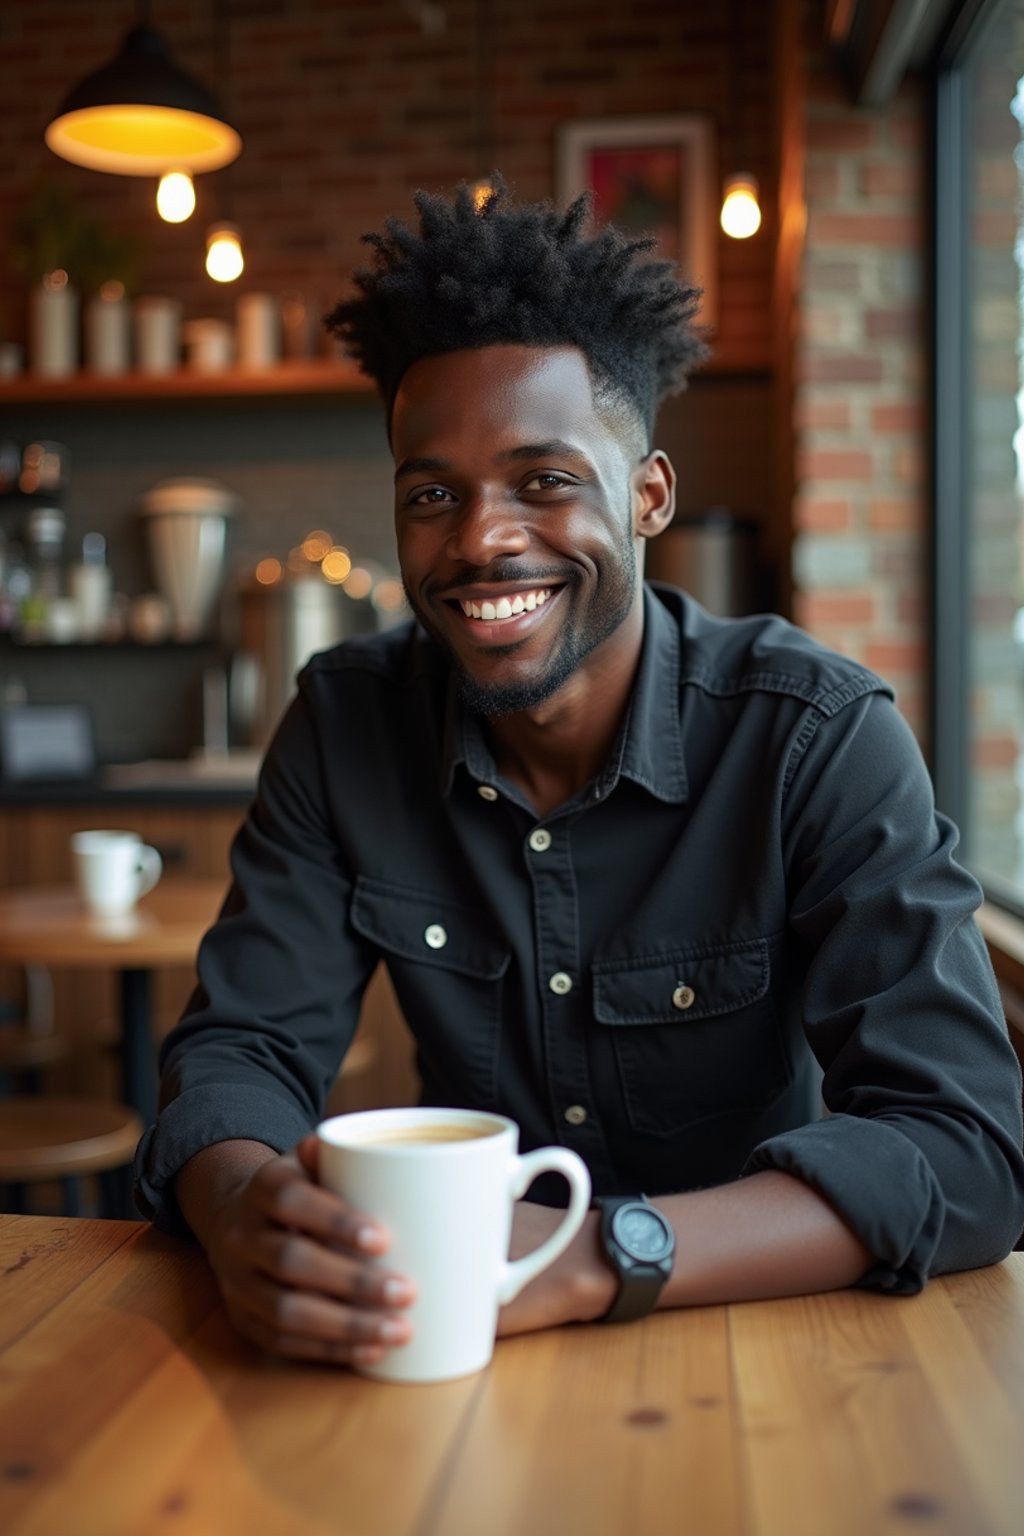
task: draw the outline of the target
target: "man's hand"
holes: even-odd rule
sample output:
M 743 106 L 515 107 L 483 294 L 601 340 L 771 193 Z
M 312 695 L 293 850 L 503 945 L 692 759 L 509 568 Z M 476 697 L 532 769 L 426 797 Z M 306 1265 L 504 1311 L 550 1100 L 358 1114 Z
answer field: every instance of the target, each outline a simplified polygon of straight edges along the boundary
M 588 1321 L 601 1317 L 614 1303 L 619 1283 L 610 1266 L 601 1257 L 599 1243 L 600 1214 L 590 1211 L 569 1247 L 510 1303 L 500 1310 L 498 1336 L 538 1330 L 573 1321 Z M 566 1212 L 521 1200 L 515 1207 L 510 1252 L 513 1260 L 533 1251 L 558 1227 Z
M 415 1298 L 409 1280 L 366 1261 L 387 1251 L 390 1236 L 378 1223 L 351 1208 L 316 1182 L 318 1155 L 316 1136 L 308 1136 L 288 1155 L 269 1154 L 254 1169 L 251 1154 L 242 1176 L 225 1185 L 233 1152 L 253 1144 L 223 1143 L 204 1149 L 180 1173 L 176 1190 L 184 1213 L 205 1246 L 233 1324 L 242 1334 L 270 1352 L 293 1358 L 351 1364 L 372 1364 L 411 1337 L 411 1322 L 399 1312 Z M 211 1208 L 208 1189 L 218 1183 L 227 1195 Z M 199 1196 L 200 1183 L 207 1183 L 206 1199 Z

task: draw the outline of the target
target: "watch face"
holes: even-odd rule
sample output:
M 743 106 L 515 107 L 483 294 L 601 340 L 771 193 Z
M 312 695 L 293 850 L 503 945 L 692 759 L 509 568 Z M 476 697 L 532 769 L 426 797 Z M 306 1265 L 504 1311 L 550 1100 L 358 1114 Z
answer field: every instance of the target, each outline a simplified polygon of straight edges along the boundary
M 636 1204 L 623 1207 L 615 1212 L 612 1222 L 612 1233 L 617 1242 L 633 1257 L 641 1261 L 655 1262 L 663 1258 L 671 1250 L 672 1242 L 663 1217 L 646 1206 Z

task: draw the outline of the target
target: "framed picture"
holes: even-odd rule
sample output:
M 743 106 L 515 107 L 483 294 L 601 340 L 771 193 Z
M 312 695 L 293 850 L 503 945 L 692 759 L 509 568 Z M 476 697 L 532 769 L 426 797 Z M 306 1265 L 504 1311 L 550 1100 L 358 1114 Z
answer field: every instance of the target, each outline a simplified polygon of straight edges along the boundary
M 708 120 L 692 116 L 583 120 L 566 123 L 558 130 L 557 199 L 563 208 L 585 189 L 593 192 L 596 223 L 612 223 L 629 235 L 652 233 L 658 241 L 658 255 L 677 262 L 684 277 L 703 289 L 700 323 L 711 328 L 716 322 L 716 209 L 712 160 L 712 129 Z

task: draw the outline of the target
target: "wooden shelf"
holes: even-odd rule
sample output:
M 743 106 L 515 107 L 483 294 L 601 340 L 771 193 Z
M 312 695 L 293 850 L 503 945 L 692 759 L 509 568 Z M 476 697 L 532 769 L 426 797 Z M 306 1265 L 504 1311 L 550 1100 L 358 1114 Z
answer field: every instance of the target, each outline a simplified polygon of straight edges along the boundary
M 351 361 L 317 359 L 284 362 L 269 370 L 231 370 L 207 374 L 184 368 L 168 375 L 148 375 L 135 372 L 114 376 L 100 376 L 82 372 L 66 378 L 48 379 L 26 374 L 14 380 L 0 382 L 0 404 L 75 404 L 117 401 L 297 396 L 331 394 L 370 394 L 374 388 Z

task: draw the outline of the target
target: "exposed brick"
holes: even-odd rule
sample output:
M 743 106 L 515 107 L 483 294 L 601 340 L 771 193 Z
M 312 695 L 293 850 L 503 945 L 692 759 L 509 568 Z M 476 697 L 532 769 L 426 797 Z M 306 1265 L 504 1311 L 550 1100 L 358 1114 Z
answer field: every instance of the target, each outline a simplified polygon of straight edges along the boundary
M 855 592 L 818 592 L 800 593 L 801 622 L 816 630 L 820 627 L 870 624 L 875 620 L 877 604 L 875 596 L 871 591 Z
M 913 214 L 899 213 L 882 213 L 871 211 L 860 213 L 835 213 L 831 212 L 811 213 L 809 239 L 820 245 L 885 247 L 912 247 L 919 242 L 923 233 L 921 220 Z
M 915 305 L 895 308 L 869 309 L 865 312 L 864 323 L 866 336 L 871 340 L 896 339 L 907 340 L 916 338 L 921 335 L 924 321 L 919 307 Z
M 799 375 L 803 380 L 819 383 L 880 383 L 883 377 L 883 365 L 880 357 L 849 354 L 817 355 L 812 353 L 803 357 L 798 364 Z
M 858 190 L 867 197 L 890 197 L 908 199 L 920 193 L 921 176 L 915 164 L 904 161 L 873 161 L 860 166 L 857 173 Z
M 895 433 L 904 432 L 917 434 L 923 430 L 923 411 L 919 402 L 911 400 L 897 402 L 888 402 L 875 405 L 871 408 L 870 418 L 872 430 L 883 433 Z
M 848 153 L 871 148 L 876 141 L 876 132 L 873 124 L 869 118 L 828 118 L 812 117 L 807 128 L 809 153 Z
M 868 523 L 871 528 L 879 532 L 918 532 L 923 526 L 924 510 L 921 498 L 888 496 L 874 498 L 870 501 L 868 511 Z
M 807 165 L 805 181 L 805 191 L 808 199 L 819 203 L 834 199 L 839 195 L 841 180 L 841 168 L 838 163 L 823 160 L 813 159 Z
M 798 495 L 794 505 L 794 521 L 797 529 L 809 532 L 841 532 L 849 529 L 853 521 L 851 503 L 844 499 L 829 500 L 812 496 Z
M 869 640 L 864 647 L 863 660 L 868 667 L 884 676 L 895 673 L 919 675 L 925 662 L 925 648 L 920 640 Z
M 861 450 L 805 449 L 798 455 L 798 477 L 801 483 L 819 481 L 867 480 L 873 476 L 875 469 L 875 459 L 869 451 Z
M 820 429 L 845 429 L 849 427 L 851 418 L 850 404 L 845 400 L 838 400 L 809 397 L 802 394 L 797 400 L 795 408 L 795 421 L 798 428 L 807 430 Z
M 971 763 L 976 770 L 1011 769 L 1015 767 L 1019 752 L 1016 738 L 1012 736 L 984 736 L 975 738 L 971 744 Z

